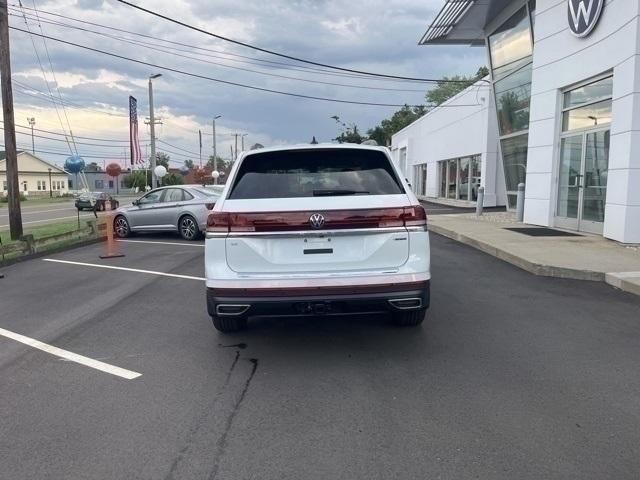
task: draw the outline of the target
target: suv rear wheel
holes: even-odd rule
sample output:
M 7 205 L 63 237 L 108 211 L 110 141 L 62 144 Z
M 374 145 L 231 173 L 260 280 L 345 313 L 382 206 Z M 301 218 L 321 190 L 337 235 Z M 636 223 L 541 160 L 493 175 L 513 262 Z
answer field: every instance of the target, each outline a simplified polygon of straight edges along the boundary
M 247 324 L 247 318 L 238 317 L 234 317 L 220 316 L 215 315 L 211 317 L 215 328 L 219 331 L 225 333 L 238 331 L 246 328 Z
M 423 321 L 425 317 L 426 313 L 426 309 L 421 309 L 417 310 L 408 311 L 400 312 L 393 312 L 393 320 L 396 325 L 403 326 L 415 326 L 420 325 Z

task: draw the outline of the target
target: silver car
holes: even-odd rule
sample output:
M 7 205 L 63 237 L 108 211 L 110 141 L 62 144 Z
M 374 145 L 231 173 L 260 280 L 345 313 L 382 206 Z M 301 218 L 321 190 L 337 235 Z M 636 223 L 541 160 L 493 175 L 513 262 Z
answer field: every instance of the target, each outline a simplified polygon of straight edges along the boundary
M 209 213 L 219 196 L 219 190 L 198 186 L 175 185 L 155 189 L 150 191 L 130 204 L 121 207 L 116 210 L 114 220 L 114 230 L 117 236 L 121 238 L 127 237 L 134 232 L 178 231 L 184 240 L 195 240 L 206 230 L 207 218 Z

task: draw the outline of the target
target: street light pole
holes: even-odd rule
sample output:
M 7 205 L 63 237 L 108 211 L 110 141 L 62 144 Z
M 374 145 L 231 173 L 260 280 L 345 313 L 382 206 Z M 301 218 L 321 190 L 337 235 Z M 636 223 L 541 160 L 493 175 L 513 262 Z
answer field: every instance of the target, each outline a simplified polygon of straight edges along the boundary
M 220 118 L 221 116 L 222 115 L 218 115 L 213 117 L 212 123 L 213 145 L 214 168 L 214 171 L 217 171 L 217 155 L 216 134 L 216 119 Z M 214 177 L 214 184 L 218 184 L 218 177 Z
M 52 183 L 51 176 L 52 168 L 50 167 L 48 168 L 49 180 L 49 188 L 50 198 L 52 198 L 52 188 L 51 181 Z
M 27 118 L 27 120 L 31 128 L 32 144 L 32 154 L 35 155 L 35 146 L 34 135 L 35 117 L 31 117 Z
M 163 74 L 154 74 L 149 77 L 148 89 L 149 91 L 149 101 L 150 123 L 150 130 L 151 142 L 150 140 L 151 152 L 150 164 L 152 175 L 152 188 L 156 188 L 158 184 L 157 178 L 155 174 L 156 160 L 156 153 L 155 144 L 156 140 L 155 135 L 155 121 L 154 112 L 153 91 L 152 80 L 161 76 Z

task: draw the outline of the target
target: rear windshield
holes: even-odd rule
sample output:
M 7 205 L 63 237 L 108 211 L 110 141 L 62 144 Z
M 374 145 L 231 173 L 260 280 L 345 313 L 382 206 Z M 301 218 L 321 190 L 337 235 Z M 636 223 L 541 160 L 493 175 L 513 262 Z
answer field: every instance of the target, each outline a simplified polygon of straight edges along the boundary
M 253 154 L 246 157 L 240 167 L 229 197 L 231 199 L 282 198 L 324 196 L 375 195 L 403 194 L 404 191 L 386 155 L 379 151 L 352 149 L 328 149 L 324 150 L 279 151 Z

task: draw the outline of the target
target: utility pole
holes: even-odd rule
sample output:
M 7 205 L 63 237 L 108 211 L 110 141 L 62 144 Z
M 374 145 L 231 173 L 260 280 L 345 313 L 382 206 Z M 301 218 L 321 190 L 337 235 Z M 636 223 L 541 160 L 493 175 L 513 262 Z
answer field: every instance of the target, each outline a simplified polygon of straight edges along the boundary
M 241 144 L 242 150 L 240 151 L 244 151 L 245 150 L 244 143 L 244 137 L 248 135 L 247 133 L 241 135 Z
M 151 152 L 150 165 L 152 172 L 152 183 L 151 187 L 155 189 L 158 185 L 158 181 L 155 174 L 156 160 L 155 141 L 156 143 L 155 132 L 154 103 L 153 100 L 153 91 L 152 80 L 158 78 L 163 74 L 154 74 L 149 76 L 148 88 L 149 92 L 149 104 L 150 120 Z
M 222 115 L 218 115 L 213 117 L 212 124 L 213 146 L 214 167 L 214 171 L 217 171 L 217 155 L 216 134 L 216 119 L 220 118 L 221 116 Z M 214 184 L 218 184 L 218 178 L 214 178 Z
M 26 119 L 31 128 L 32 144 L 32 154 L 35 155 L 35 151 L 34 132 L 34 127 L 36 123 L 35 118 L 36 117 L 30 117 Z
M 241 134 L 235 133 L 234 132 L 235 142 L 235 146 L 234 148 L 235 152 L 235 156 L 237 159 L 238 143 L 238 136 Z M 234 159 L 235 161 L 235 158 Z
M 199 131 L 199 152 L 200 168 L 202 168 L 202 133 L 200 129 Z
M 6 169 L 10 234 L 12 240 L 18 240 L 23 234 L 22 220 L 19 193 L 18 171 L 16 145 L 11 74 L 9 39 L 8 8 L 6 0 L 0 0 L 0 76 L 4 126 L 4 135 L 6 162 Z

